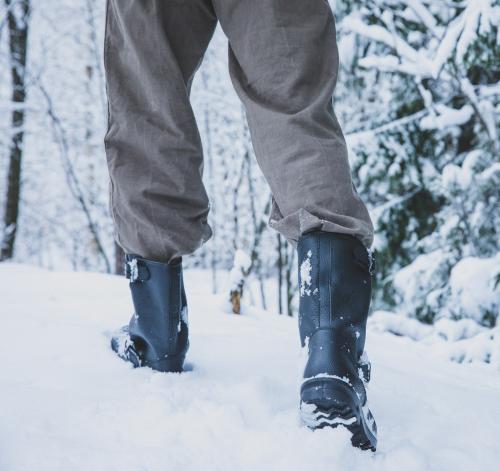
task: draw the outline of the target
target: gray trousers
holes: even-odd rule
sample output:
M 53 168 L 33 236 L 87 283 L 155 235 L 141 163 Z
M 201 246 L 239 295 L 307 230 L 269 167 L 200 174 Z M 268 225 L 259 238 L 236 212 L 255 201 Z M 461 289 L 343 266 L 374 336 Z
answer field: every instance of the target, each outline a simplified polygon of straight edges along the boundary
M 256 157 L 273 194 L 273 207 L 269 224 L 293 242 L 308 231 L 315 230 L 353 234 L 369 247 L 373 238 L 373 229 L 368 212 L 352 184 L 344 137 L 333 110 L 332 97 L 337 80 L 338 56 L 334 19 L 327 0 L 108 0 L 105 45 L 105 61 L 109 107 L 109 122 L 105 143 L 111 182 L 111 206 L 118 242 L 125 251 L 149 259 L 166 262 L 194 251 L 211 237 L 211 229 L 207 221 L 209 202 L 202 181 L 203 155 L 200 138 L 189 97 L 193 77 L 200 64 L 218 20 L 229 40 L 229 65 L 232 82 L 245 107 Z

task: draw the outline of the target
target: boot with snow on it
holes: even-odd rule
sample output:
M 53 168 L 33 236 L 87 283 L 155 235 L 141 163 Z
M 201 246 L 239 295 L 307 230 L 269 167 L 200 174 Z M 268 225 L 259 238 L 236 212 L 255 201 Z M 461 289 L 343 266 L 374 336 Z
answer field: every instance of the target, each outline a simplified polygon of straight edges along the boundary
M 112 337 L 111 346 L 120 358 L 130 362 L 136 367 L 146 366 L 161 372 L 181 372 L 186 354 L 189 346 L 188 335 L 187 304 L 183 281 L 181 260 L 168 264 L 148 260 L 127 254 L 126 271 L 127 277 L 130 281 L 130 286 L 135 312 L 129 324 L 121 329 Z
M 312 429 L 344 425 L 352 434 L 352 444 L 358 448 L 375 450 L 377 443 L 375 421 L 368 407 L 365 385 L 370 375 L 370 365 L 364 352 L 365 334 L 371 294 L 371 257 L 368 251 L 358 239 L 349 235 L 321 232 L 311 232 L 302 236 L 298 241 L 300 298 L 299 309 L 299 327 L 302 346 L 308 348 L 308 359 L 303 376 L 300 409 L 303 422 Z

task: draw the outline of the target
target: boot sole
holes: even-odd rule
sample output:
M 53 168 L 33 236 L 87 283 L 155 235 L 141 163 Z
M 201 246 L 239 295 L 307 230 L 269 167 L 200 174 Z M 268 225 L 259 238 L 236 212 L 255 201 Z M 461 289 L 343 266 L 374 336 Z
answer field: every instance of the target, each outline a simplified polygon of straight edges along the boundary
M 315 378 L 304 382 L 301 388 L 301 400 L 300 409 L 302 421 L 310 428 L 314 430 L 329 427 L 335 428 L 341 425 L 348 429 L 352 433 L 351 441 L 352 445 L 363 450 L 376 451 L 377 442 L 375 421 L 367 405 L 361 406 L 359 398 L 353 388 L 347 383 L 340 379 L 332 378 Z

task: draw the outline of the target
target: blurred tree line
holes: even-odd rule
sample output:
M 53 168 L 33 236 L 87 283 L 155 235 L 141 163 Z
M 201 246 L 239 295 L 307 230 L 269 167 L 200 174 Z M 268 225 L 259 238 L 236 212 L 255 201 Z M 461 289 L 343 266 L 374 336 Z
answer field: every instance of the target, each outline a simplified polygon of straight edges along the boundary
M 455 319 L 469 317 L 484 325 L 495 326 L 499 308 L 498 267 L 481 278 L 488 295 L 483 302 L 464 310 L 453 281 L 465 259 L 497 260 L 498 246 L 500 169 L 498 131 L 500 58 L 498 2 L 491 0 L 338 0 L 331 3 L 337 18 L 341 69 L 334 106 L 347 136 L 354 180 L 363 198 L 369 204 L 376 228 L 376 308 L 393 309 L 430 324 L 440 316 Z M 0 141 L 1 260 L 28 262 L 46 267 L 121 273 L 123 254 L 113 241 L 113 229 L 108 210 L 108 181 L 103 144 L 107 110 L 102 53 L 105 2 L 97 0 L 1 0 L 0 19 Z M 185 262 L 188 267 L 211 269 L 214 292 L 220 289 L 220 272 L 232 269 L 236 252 L 242 249 L 251 259 L 245 274 L 257 287 L 253 301 L 263 307 L 276 306 L 280 313 L 293 314 L 295 310 L 296 261 L 294 247 L 267 227 L 271 196 L 254 157 L 244 110 L 231 88 L 226 61 L 226 39 L 218 30 L 193 85 L 192 99 L 205 149 L 205 182 L 211 201 L 210 222 L 214 231 L 213 239 Z

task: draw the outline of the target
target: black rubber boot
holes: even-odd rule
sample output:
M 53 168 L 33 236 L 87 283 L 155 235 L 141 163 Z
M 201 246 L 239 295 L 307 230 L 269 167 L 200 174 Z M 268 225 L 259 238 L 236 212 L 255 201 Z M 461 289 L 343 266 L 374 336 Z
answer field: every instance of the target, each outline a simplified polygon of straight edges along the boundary
M 299 327 L 302 346 L 308 348 L 308 358 L 301 387 L 301 418 L 312 429 L 328 426 L 344 425 L 352 434 L 352 445 L 365 449 L 376 449 L 376 425 L 367 403 L 365 384 L 369 379 L 370 366 L 364 353 L 366 325 L 371 295 L 371 257 L 362 243 L 355 237 L 336 233 L 312 232 L 301 237 L 298 242 L 300 299 L 299 312 Z
M 123 327 L 111 340 L 111 345 L 114 351 L 123 359 L 130 362 L 136 367 L 146 366 L 161 372 L 182 372 L 184 360 L 189 345 L 188 335 L 187 305 L 183 282 L 181 261 L 169 264 L 160 263 L 128 255 L 126 265 L 135 312 L 128 326 Z

